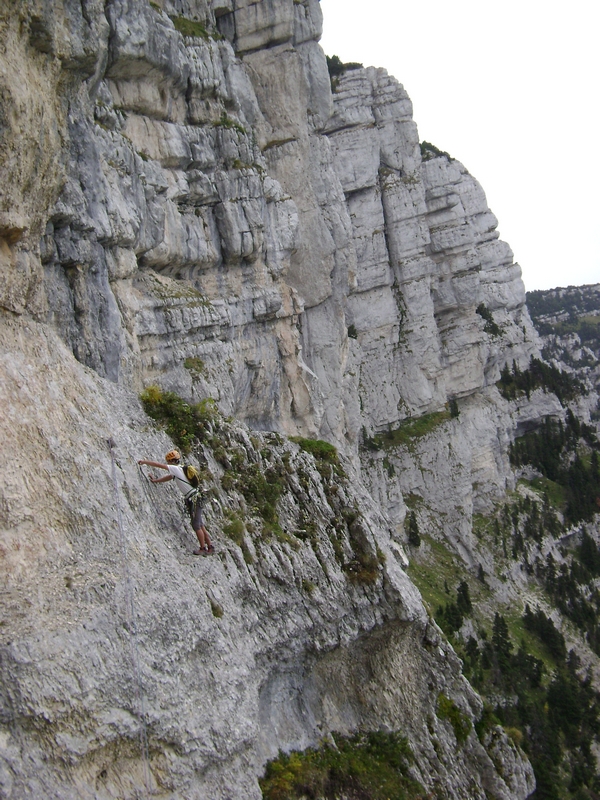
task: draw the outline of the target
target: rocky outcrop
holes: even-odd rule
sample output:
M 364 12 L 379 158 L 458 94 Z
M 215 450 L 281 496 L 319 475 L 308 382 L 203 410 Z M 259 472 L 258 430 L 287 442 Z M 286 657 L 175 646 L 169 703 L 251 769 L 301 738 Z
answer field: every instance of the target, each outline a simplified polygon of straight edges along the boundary
M 212 480 L 215 501 L 206 509 L 210 529 L 224 531 L 234 511 L 244 520 L 241 546 L 220 533 L 216 557 L 195 559 L 171 494 L 150 488 L 135 463 L 143 448 L 158 452 L 170 445 L 164 434 L 153 432 L 131 394 L 112 391 L 109 381 L 75 363 L 55 334 L 37 323 L 3 322 L 3 339 L 18 356 L 3 356 L 3 437 L 12 451 L 28 457 L 8 473 L 3 506 L 3 592 L 8 613 L 2 631 L 2 787 L 5 797 L 133 797 L 144 789 L 155 797 L 261 797 L 256 780 L 265 759 L 276 755 L 279 748 L 304 748 L 332 730 L 346 732 L 362 727 L 401 729 L 409 735 L 417 758 L 416 774 L 425 786 L 444 785 L 449 797 L 484 797 L 482 786 L 496 798 L 524 797 L 531 786 L 531 773 L 521 754 L 503 736 L 493 745 L 512 766 L 506 783 L 473 732 L 458 746 L 452 726 L 435 715 L 438 695 L 452 697 L 468 721 L 480 717 L 481 702 L 460 675 L 458 660 L 427 617 L 418 594 L 403 571 L 404 558 L 394 530 L 355 481 L 326 471 L 295 445 L 271 433 L 251 435 L 241 426 L 216 422 L 221 460 L 242 459 L 239 472 L 279 470 L 286 482 L 280 505 L 281 537 L 272 538 L 251 526 L 261 521 L 240 494 Z M 370 553 L 368 576 L 351 571 L 360 553 Z M 209 446 L 204 449 L 214 479 L 225 472 Z M 45 503 L 37 501 L 42 482 Z
M 437 530 L 468 563 L 474 563 L 469 519 L 512 484 L 505 446 L 523 420 L 561 411 L 542 391 L 527 403 L 505 403 L 494 386 L 504 362 L 526 364 L 539 345 L 526 309 L 520 273 L 475 180 L 458 161 L 421 146 L 404 87 L 380 69 L 347 70 L 332 93 L 325 57 L 319 46 L 321 19 L 318 0 L 189 0 L 32 3 L 2 11 L 0 229 L 4 463 L 19 462 L 2 477 L 2 587 L 9 612 L 2 630 L 3 694 L 0 785 L 7 797 L 132 797 L 144 787 L 156 797 L 260 797 L 257 776 L 277 750 L 307 747 L 334 730 L 397 729 L 407 733 L 416 756 L 415 775 L 430 792 L 442 784 L 449 798 L 525 798 L 533 787 L 529 763 L 500 730 L 459 743 L 450 724 L 435 713 L 440 694 L 451 698 L 470 725 L 480 716 L 481 702 L 460 674 L 460 664 L 431 621 L 405 571 L 403 519 L 409 494 L 426 500 L 432 528 L 436 514 L 448 515 Z M 229 422 L 220 421 L 221 450 L 207 439 L 195 455 L 208 458 L 213 503 L 207 521 L 220 542 L 217 558 L 195 560 L 171 495 L 151 491 L 134 462 L 143 455 L 157 456 L 172 445 L 143 414 L 137 394 L 152 383 L 194 401 L 212 397 Z M 239 475 L 256 468 L 286 475 L 277 506 L 279 531 L 265 532 L 251 503 L 227 473 L 236 462 Z M 344 475 L 329 473 L 280 434 L 313 436 L 335 443 L 344 458 Z M 363 445 L 429 413 L 436 432 L 390 454 Z M 361 553 L 369 567 L 359 580 Z

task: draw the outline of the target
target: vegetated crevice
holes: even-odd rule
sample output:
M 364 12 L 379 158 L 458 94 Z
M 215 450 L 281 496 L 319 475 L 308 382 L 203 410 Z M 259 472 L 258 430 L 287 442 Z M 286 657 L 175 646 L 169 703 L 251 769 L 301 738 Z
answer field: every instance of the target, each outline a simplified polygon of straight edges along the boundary
M 335 446 L 323 441 L 299 437 L 288 440 L 275 433 L 253 434 L 223 417 L 212 399 L 207 398 L 195 404 L 189 403 L 175 393 L 151 385 L 141 395 L 144 410 L 161 426 L 184 455 L 200 463 L 200 473 L 207 497 L 217 498 L 223 511 L 222 530 L 226 537 L 241 548 L 245 561 L 251 564 L 260 545 L 273 540 L 297 550 L 306 542 L 310 545 L 325 569 L 327 550 L 351 583 L 366 586 L 376 583 L 380 578 L 384 558 L 367 526 Z M 207 455 L 215 465 L 209 470 Z M 189 368 L 198 366 L 195 361 Z

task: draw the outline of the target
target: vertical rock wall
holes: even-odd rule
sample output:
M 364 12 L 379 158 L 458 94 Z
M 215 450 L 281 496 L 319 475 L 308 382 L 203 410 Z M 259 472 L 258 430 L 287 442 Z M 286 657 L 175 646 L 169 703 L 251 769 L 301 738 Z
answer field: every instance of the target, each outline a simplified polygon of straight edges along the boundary
M 443 785 L 449 798 L 524 798 L 532 788 L 531 770 L 521 754 L 498 730 L 494 745 L 471 734 L 460 751 L 450 724 L 436 717 L 436 698 L 444 692 L 472 723 L 482 710 L 450 648 L 439 638 L 402 566 L 404 496 L 413 492 L 450 515 L 453 545 L 471 560 L 469 511 L 504 489 L 510 478 L 504 445 L 519 420 L 502 405 L 493 384 L 505 360 L 524 364 L 536 348 L 519 275 L 478 184 L 456 160 L 421 152 L 405 89 L 381 69 L 349 70 L 332 93 L 324 54 L 320 48 L 321 16 L 318 0 L 63 1 L 31 0 L 0 11 L 1 183 L 0 204 L 2 448 L 5 465 L 0 506 L 2 586 L 8 612 L 2 631 L 1 788 L 6 797 L 135 797 L 144 788 L 158 798 L 259 798 L 257 776 L 279 748 L 308 747 L 332 730 L 390 727 L 406 730 L 418 760 L 414 773 L 430 791 Z M 286 539 L 247 534 L 246 549 L 225 537 L 230 512 L 250 520 L 255 512 L 242 496 L 223 487 L 224 465 L 207 451 L 216 500 L 206 515 L 220 545 L 218 558 L 190 562 L 191 544 L 170 493 L 153 492 L 134 464 L 140 456 L 156 457 L 172 445 L 144 416 L 136 395 L 153 382 L 193 400 L 214 397 L 223 414 L 238 418 L 219 429 L 226 458 L 243 459 L 245 467 L 290 474 L 280 508 Z M 413 451 L 397 454 L 395 477 L 382 455 L 365 453 L 360 443 L 410 417 L 443 410 L 449 399 L 458 400 L 461 412 Z M 344 480 L 328 479 L 298 447 L 266 431 L 326 438 L 347 455 Z M 378 567 L 365 586 L 348 577 L 357 536 Z M 486 333 L 481 304 L 491 313 L 501 333 Z M 343 509 L 361 519 L 358 527 L 341 522 Z M 139 745 L 142 729 L 148 736 L 147 759 Z
M 380 69 L 347 71 L 332 94 L 324 55 L 317 42 L 322 25 L 319 2 L 234 4 L 157 5 L 123 0 L 85 10 L 65 5 L 64 12 L 21 10 L 25 34 L 7 29 L 7 42 L 26 64 L 31 109 L 4 138 L 6 153 L 31 128 L 42 93 L 51 97 L 36 150 L 31 142 L 5 193 L 5 256 L 13 264 L 4 307 L 34 311 L 56 327 L 79 360 L 116 382 L 138 389 L 154 381 L 191 397 L 214 396 L 223 408 L 256 427 L 311 432 L 355 450 L 361 429 L 378 432 L 408 416 L 439 408 L 451 397 L 470 395 L 494 380 L 507 357 L 523 364 L 535 349 L 519 273 L 508 247 L 499 240 L 481 188 L 459 163 L 444 156 L 422 159 L 410 101 L 402 87 Z M 493 315 L 503 335 L 488 336 L 476 308 L 483 303 Z M 186 359 L 201 359 L 203 370 L 185 370 Z M 6 106 L 17 114 L 15 97 Z

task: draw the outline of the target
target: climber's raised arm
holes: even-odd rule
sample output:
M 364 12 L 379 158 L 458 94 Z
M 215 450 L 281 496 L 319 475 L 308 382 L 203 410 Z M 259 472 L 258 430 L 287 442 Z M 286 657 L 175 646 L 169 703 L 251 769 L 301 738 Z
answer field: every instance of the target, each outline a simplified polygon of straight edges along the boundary
M 165 470 L 169 469 L 168 465 L 161 463 L 148 460 L 138 460 L 138 465 L 146 465 L 151 467 L 158 468 Z

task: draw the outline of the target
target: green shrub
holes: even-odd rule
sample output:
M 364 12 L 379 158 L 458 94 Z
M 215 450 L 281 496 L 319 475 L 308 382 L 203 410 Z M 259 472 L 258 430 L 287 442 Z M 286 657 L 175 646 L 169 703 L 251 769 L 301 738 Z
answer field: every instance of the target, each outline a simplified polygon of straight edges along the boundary
M 336 91 L 338 87 L 340 78 L 348 71 L 359 69 L 363 68 L 363 64 L 356 62 L 351 62 L 343 63 L 337 55 L 333 55 L 332 57 L 326 56 L 326 59 L 330 78 L 332 93 Z
M 363 68 L 363 64 L 358 62 L 349 62 L 343 63 L 337 55 L 333 55 L 332 57 L 326 56 L 326 59 L 329 73 L 331 78 L 342 76 L 345 72 Z
M 420 533 L 417 519 L 414 511 L 410 511 L 407 517 L 407 535 L 409 544 L 414 547 L 419 547 L 421 543 Z
M 168 435 L 183 454 L 189 453 L 195 443 L 203 440 L 210 426 L 215 424 L 219 417 L 215 401 L 210 398 L 206 398 L 197 404 L 191 405 L 173 392 L 163 391 L 160 387 L 153 385 L 145 389 L 140 396 L 145 412 L 163 427 Z
M 340 478 L 346 477 L 344 471 L 339 461 L 338 452 L 334 445 L 322 440 L 318 440 L 301 437 L 290 437 L 291 441 L 299 445 L 302 450 L 313 455 L 317 463 L 317 468 L 325 481 L 331 478 L 333 473 Z
M 413 760 L 406 738 L 397 733 L 372 732 L 346 737 L 337 734 L 333 736 L 335 747 L 325 743 L 321 748 L 283 754 L 267 764 L 265 775 L 260 782 L 264 800 L 296 800 L 300 798 L 336 798 L 344 796 L 366 800 L 415 800 L 423 796 L 424 789 L 406 773 Z
M 231 514 L 229 522 L 224 525 L 223 530 L 224 534 L 241 547 L 244 540 L 245 527 L 241 518 L 235 514 Z
M 421 156 L 423 161 L 427 161 L 434 158 L 439 157 L 446 157 L 449 161 L 454 160 L 446 151 L 442 151 L 434 145 L 426 141 L 422 141 L 420 145 Z
M 252 511 L 262 518 L 263 524 L 263 536 L 267 537 L 274 536 L 281 541 L 290 542 L 291 538 L 281 529 L 277 507 L 278 501 L 287 485 L 284 476 L 288 474 L 282 469 L 283 476 L 274 468 L 270 467 L 263 471 L 258 464 L 251 464 L 238 473 L 231 470 L 227 470 L 221 480 L 222 487 L 227 491 L 240 491 Z
M 245 537 L 246 527 L 242 519 L 235 512 L 229 511 L 226 514 L 230 521 L 223 526 L 223 533 L 236 544 L 241 548 L 244 559 L 247 564 L 251 564 L 254 560 L 246 542 Z
M 189 357 L 184 360 L 184 365 L 185 369 L 186 369 L 194 374 L 199 375 L 203 374 L 205 372 L 206 368 L 204 361 L 198 357 Z
M 495 336 L 501 335 L 501 330 L 494 319 L 491 311 L 486 307 L 484 303 L 480 303 L 476 309 L 476 313 L 481 316 L 485 323 L 484 326 L 484 331 L 490 335 Z
M 389 478 L 393 478 L 396 474 L 395 466 L 394 465 L 386 455 L 382 461 L 382 465 L 386 471 Z

